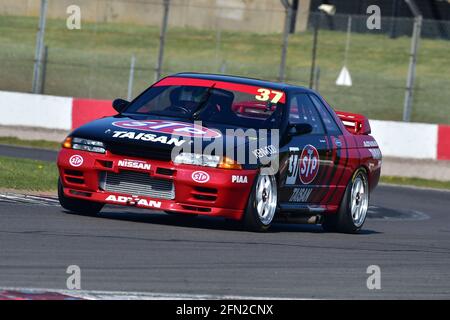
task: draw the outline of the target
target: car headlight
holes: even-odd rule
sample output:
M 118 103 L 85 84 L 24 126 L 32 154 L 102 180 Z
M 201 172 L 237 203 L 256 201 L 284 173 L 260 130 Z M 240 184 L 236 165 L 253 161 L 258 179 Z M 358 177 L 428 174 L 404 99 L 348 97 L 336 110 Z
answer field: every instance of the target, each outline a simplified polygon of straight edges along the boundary
M 191 153 L 180 153 L 174 158 L 174 163 L 179 164 L 185 164 L 202 166 L 218 168 L 229 169 L 242 169 L 242 166 L 231 159 L 227 157 L 222 157 L 215 155 L 207 155 Z
M 73 137 L 75 138 L 69 137 L 67 137 L 63 143 L 62 146 L 65 148 L 69 148 L 71 149 L 85 151 L 99 153 L 105 153 L 106 151 L 104 143 L 99 141 L 92 140 L 81 138 Z

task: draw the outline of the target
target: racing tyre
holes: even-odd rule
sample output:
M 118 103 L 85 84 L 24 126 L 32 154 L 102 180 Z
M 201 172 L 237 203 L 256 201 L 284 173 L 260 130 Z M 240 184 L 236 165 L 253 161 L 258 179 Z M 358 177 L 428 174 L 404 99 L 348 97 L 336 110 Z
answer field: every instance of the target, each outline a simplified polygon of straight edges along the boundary
M 277 201 L 277 183 L 274 175 L 259 175 L 254 183 L 243 219 L 244 226 L 249 230 L 252 231 L 260 232 L 268 230 L 270 227 L 276 211 Z
M 58 198 L 60 203 L 63 208 L 69 211 L 74 213 L 93 216 L 99 213 L 102 208 L 103 208 L 104 204 L 100 203 L 71 198 L 69 198 L 64 195 L 63 188 L 62 184 L 60 180 L 58 180 Z
M 336 214 L 328 215 L 325 216 L 322 226 L 325 231 L 348 233 L 358 233 L 361 229 L 365 221 L 368 209 L 369 197 L 369 191 L 368 180 L 366 172 L 364 169 L 358 169 L 354 174 L 348 184 L 339 209 Z

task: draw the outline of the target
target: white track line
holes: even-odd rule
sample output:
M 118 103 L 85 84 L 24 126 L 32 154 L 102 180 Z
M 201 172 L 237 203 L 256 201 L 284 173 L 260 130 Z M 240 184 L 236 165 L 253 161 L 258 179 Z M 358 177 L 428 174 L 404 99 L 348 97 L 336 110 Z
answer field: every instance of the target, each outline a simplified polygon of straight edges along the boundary
M 69 296 L 70 297 L 89 300 L 283 300 L 288 299 L 281 297 L 266 297 L 252 296 L 230 295 L 197 294 L 169 293 L 136 292 L 106 291 L 74 290 L 51 289 L 37 288 L 10 288 L 6 287 L 4 288 L 0 288 L 0 292 L 5 291 L 15 291 L 20 294 L 20 293 L 37 294 L 56 293 Z M 291 300 L 304 300 L 295 298 L 296 299 L 289 298 Z
M 31 204 L 49 206 L 59 206 L 59 204 L 58 199 L 44 196 L 43 196 L 26 195 L 9 193 L 3 193 L 5 194 L 0 194 L 0 201 L 2 201 L 10 203 Z

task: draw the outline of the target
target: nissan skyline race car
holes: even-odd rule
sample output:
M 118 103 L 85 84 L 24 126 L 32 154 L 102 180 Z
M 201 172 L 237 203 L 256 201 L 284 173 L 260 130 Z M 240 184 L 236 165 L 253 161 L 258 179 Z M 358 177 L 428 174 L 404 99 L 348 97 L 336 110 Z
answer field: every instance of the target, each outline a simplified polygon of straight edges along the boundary
M 101 118 L 77 128 L 65 139 L 57 161 L 59 172 L 58 193 L 61 206 L 72 213 L 97 214 L 105 204 L 124 205 L 182 215 L 203 215 L 239 220 L 250 230 L 259 231 L 267 230 L 275 220 L 321 224 L 325 230 L 352 233 L 359 232 L 366 218 L 371 191 L 377 186 L 381 168 L 381 153 L 375 140 L 370 134 L 370 126 L 366 117 L 356 114 L 334 111 L 318 93 L 302 87 L 234 76 L 189 73 L 181 73 L 166 77 L 155 83 L 131 102 L 119 99 L 112 102 L 117 115 Z

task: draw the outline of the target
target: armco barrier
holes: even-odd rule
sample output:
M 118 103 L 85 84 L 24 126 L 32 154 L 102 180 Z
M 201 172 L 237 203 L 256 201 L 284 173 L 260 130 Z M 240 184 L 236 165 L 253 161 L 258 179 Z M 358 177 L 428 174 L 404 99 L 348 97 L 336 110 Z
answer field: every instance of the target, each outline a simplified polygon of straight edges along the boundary
M 436 159 L 437 157 L 438 135 L 438 125 L 434 124 L 411 123 L 403 122 L 390 121 L 370 120 L 372 132 L 380 147 L 384 156 L 421 159 Z
M 439 125 L 438 132 L 438 138 L 437 155 L 437 159 L 440 160 L 450 160 L 450 126 L 446 125 Z
M 0 125 L 17 126 L 32 126 L 53 129 L 70 129 L 72 124 L 72 98 L 66 97 L 61 97 L 23 93 L 8 92 L 0 91 Z
M 25 93 L 5 92 L 0 91 L 0 125 L 40 127 L 44 128 L 70 130 L 90 121 L 105 116 L 112 115 L 116 113 L 112 107 L 110 100 L 97 100 L 29 94 Z M 433 124 L 411 123 L 392 121 L 371 120 L 372 135 L 376 138 L 384 156 L 418 159 L 450 160 L 450 126 Z
M 82 125 L 95 119 L 101 118 L 101 117 L 113 115 L 117 113 L 112 107 L 112 101 L 108 100 L 101 100 L 87 99 L 73 98 L 72 117 L 72 121 L 71 128 L 76 128 Z

